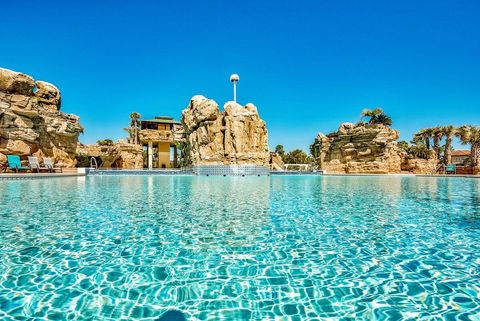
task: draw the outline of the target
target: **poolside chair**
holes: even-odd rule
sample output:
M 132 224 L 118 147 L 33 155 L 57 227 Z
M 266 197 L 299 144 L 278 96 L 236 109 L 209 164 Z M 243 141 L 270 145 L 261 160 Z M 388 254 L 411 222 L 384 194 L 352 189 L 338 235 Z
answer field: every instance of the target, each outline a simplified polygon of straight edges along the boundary
M 64 170 L 60 167 L 54 167 L 54 164 L 51 158 L 49 158 L 45 157 L 43 160 L 44 164 L 50 171 L 51 172 L 60 171 L 61 174 L 63 171 Z
M 449 164 L 451 165 L 446 165 L 445 169 L 445 173 L 447 174 L 451 173 L 452 174 L 456 174 L 456 164 Z
M 16 155 L 7 155 L 8 167 L 8 169 L 15 171 L 17 173 L 20 171 L 27 171 L 31 169 L 28 167 L 24 167 L 21 165 L 20 156 Z
M 28 159 L 31 172 L 37 171 L 35 172 L 40 173 L 41 170 L 50 171 L 50 169 L 46 167 L 41 167 L 39 163 L 38 158 L 34 156 L 28 156 Z

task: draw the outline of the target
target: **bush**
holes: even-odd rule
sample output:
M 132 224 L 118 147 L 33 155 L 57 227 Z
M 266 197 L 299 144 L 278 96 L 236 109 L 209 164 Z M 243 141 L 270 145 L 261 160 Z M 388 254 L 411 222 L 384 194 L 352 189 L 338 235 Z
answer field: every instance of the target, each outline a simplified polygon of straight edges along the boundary
M 113 140 L 109 139 L 102 139 L 104 140 L 98 140 L 97 143 L 99 146 L 113 146 L 114 144 Z

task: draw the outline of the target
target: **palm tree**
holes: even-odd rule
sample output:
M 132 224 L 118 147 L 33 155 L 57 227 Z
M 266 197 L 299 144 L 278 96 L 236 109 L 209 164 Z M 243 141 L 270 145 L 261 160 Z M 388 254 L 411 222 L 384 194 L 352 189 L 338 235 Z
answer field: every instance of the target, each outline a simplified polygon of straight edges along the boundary
M 472 166 L 478 166 L 478 160 L 480 156 L 480 126 L 465 125 L 458 128 L 457 132 L 457 136 L 459 137 L 462 144 L 470 144 L 471 148 L 471 153 L 470 157 Z
M 140 125 L 138 120 L 142 117 L 141 116 L 140 114 L 136 112 L 132 112 L 130 115 L 130 119 L 131 119 L 130 123 L 130 127 L 126 128 L 123 129 L 128 132 L 129 136 L 129 142 L 133 144 L 139 144 L 139 137 L 138 139 Z
M 371 119 L 371 123 L 376 124 L 382 124 L 385 126 L 390 126 L 392 125 L 392 121 L 391 117 L 382 112 L 382 113 L 375 116 Z
M 283 145 L 279 145 L 281 144 L 277 145 L 276 145 L 275 149 L 275 153 L 276 153 L 281 157 L 282 157 L 286 154 L 285 153 Z
M 113 140 L 111 139 L 105 139 L 101 140 L 97 140 L 97 145 L 102 146 L 113 146 L 114 144 Z
M 376 108 L 372 110 L 367 108 L 365 109 L 363 109 L 361 113 L 361 119 L 362 121 L 365 117 L 369 117 L 369 122 L 371 121 L 373 117 L 382 113 L 383 113 L 383 110 L 380 108 Z
M 364 109 L 361 113 L 361 118 L 362 122 L 365 117 L 369 117 L 369 119 L 368 123 L 371 124 L 381 124 L 387 126 L 391 126 L 392 124 L 392 118 L 387 115 L 384 112 L 381 108 L 376 108 L 372 110 L 368 109 Z
M 433 128 L 426 128 L 419 130 L 414 136 L 413 141 L 417 143 L 420 142 L 424 143 L 425 147 L 428 149 L 430 149 L 430 137 L 432 137 L 433 130 L 431 129 Z
M 440 154 L 441 150 L 440 145 L 440 141 L 441 141 L 443 137 L 443 133 L 441 128 L 440 126 L 436 126 L 436 127 L 431 128 L 432 132 L 433 144 L 433 149 L 435 152 L 438 160 L 439 158 L 440 160 Z
M 433 152 L 429 149 L 427 149 L 426 145 L 412 145 L 407 147 L 407 153 L 409 156 L 413 156 L 414 158 L 429 159 L 431 158 Z
M 452 139 L 456 134 L 456 129 L 453 125 L 449 125 L 447 126 L 443 126 L 442 125 L 441 130 L 446 139 L 445 143 L 444 160 L 445 164 L 449 165 L 450 163 L 451 165 L 451 158 L 452 146 L 451 148 L 452 143 Z

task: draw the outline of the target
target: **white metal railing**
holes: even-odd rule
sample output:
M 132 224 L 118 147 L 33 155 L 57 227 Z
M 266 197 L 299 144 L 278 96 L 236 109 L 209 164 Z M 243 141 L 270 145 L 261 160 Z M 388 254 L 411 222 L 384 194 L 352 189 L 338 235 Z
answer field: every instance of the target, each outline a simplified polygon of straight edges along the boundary
M 95 157 L 91 157 L 90 160 L 90 167 L 93 168 L 98 169 L 98 165 L 97 161 Z

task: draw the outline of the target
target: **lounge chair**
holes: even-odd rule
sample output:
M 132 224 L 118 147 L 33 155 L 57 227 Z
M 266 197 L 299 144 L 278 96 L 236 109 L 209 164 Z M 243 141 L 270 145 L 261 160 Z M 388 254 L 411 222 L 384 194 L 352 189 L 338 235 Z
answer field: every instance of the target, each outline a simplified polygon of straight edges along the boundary
M 20 171 L 27 171 L 31 169 L 29 167 L 25 167 L 21 165 L 20 157 L 17 155 L 7 155 L 8 167 L 8 169 L 15 171 L 17 173 Z
M 54 167 L 54 164 L 51 158 L 49 158 L 45 157 L 43 160 L 44 164 L 50 171 L 51 172 L 60 171 L 61 174 L 63 171 L 61 167 Z
M 447 174 L 452 173 L 452 174 L 456 174 L 456 164 L 449 164 L 451 165 L 446 165 L 445 169 L 445 173 Z
M 40 173 L 41 170 L 47 171 L 50 171 L 50 169 L 46 167 L 41 167 L 39 163 L 38 158 L 34 156 L 28 156 L 28 159 L 31 172 L 37 171 L 35 172 Z

